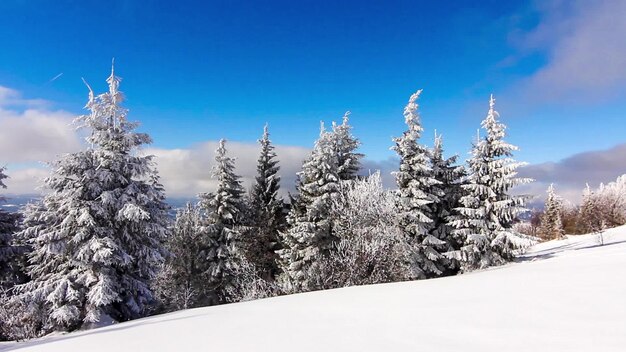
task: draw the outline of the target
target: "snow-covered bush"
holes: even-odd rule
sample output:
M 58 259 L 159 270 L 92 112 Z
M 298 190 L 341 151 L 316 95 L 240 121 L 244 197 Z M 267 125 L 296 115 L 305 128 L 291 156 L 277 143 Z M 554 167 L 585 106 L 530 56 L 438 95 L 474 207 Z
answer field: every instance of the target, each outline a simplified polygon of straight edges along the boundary
M 605 185 L 601 184 L 597 190 L 593 191 L 588 187 L 583 194 L 583 201 L 581 205 L 579 220 L 582 232 L 596 232 L 606 228 L 610 228 L 622 225 L 626 223 L 626 175 L 622 175 L 612 182 Z
M 271 281 L 264 278 L 259 275 L 261 272 L 251 263 L 244 259 L 243 259 L 238 262 L 237 267 L 233 270 L 234 278 L 233 284 L 226 288 L 230 302 L 239 302 L 278 296 L 284 294 L 281 286 L 275 281 Z
M 28 302 L 21 297 L 12 294 L 11 290 L 0 288 L 0 341 L 15 340 L 24 340 L 38 337 L 42 335 L 46 317 L 41 305 L 34 302 Z
M 315 281 L 319 288 L 332 288 L 408 280 L 417 276 L 417 269 L 412 265 L 414 252 L 398 224 L 398 216 L 395 206 L 394 193 L 384 190 L 379 172 L 361 180 L 345 181 L 341 184 L 339 195 L 332 203 L 332 210 L 336 216 L 334 226 L 338 240 L 333 243 L 333 249 L 324 255 L 320 254 L 307 273 L 310 279 Z

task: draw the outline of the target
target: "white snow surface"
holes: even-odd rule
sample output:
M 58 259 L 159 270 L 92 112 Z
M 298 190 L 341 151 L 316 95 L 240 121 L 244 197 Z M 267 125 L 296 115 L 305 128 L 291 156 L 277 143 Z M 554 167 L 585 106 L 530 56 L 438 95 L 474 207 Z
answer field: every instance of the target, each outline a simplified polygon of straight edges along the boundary
M 515 263 L 505 266 L 458 276 L 438 279 L 357 287 L 294 295 L 242 303 L 182 311 L 91 330 L 52 336 L 27 342 L 4 345 L 4 349 L 24 351 L 271 351 L 569 351 L 626 351 L 626 226 L 604 231 L 604 246 L 600 246 L 597 235 L 570 236 L 566 239 L 539 244 L 532 248 Z

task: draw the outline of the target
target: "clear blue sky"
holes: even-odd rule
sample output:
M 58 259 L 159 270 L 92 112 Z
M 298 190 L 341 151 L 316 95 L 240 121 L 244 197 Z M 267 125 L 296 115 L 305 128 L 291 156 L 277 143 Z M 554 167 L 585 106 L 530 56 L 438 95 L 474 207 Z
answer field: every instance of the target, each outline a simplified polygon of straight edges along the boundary
M 344 111 L 352 110 L 352 123 L 369 159 L 380 160 L 393 156 L 390 138 L 403 132 L 402 108 L 412 91 L 423 87 L 422 112 L 428 143 L 435 128 L 445 136 L 448 151 L 465 154 L 485 112 L 490 92 L 495 93 L 503 120 L 509 125 L 510 139 L 522 148 L 518 158 L 534 163 L 559 159 L 581 151 L 606 148 L 626 141 L 626 123 L 622 122 L 624 105 L 623 95 L 589 101 L 563 98 L 547 101 L 517 88 L 559 57 L 555 49 L 569 31 L 535 45 L 525 37 L 551 16 L 533 2 L 519 1 L 109 1 L 23 1 L 7 0 L 0 2 L 0 84 L 21 91 L 26 97 L 52 100 L 57 108 L 79 113 L 86 99 L 86 90 L 79 78 L 84 77 L 99 91 L 104 90 L 112 56 L 116 58 L 116 71 L 124 79 L 122 86 L 132 118 L 141 121 L 143 130 L 151 134 L 158 148 L 184 148 L 203 141 L 224 137 L 239 141 L 254 141 L 260 136 L 264 122 L 269 122 L 275 143 L 310 146 L 316 137 L 319 120 L 340 119 Z

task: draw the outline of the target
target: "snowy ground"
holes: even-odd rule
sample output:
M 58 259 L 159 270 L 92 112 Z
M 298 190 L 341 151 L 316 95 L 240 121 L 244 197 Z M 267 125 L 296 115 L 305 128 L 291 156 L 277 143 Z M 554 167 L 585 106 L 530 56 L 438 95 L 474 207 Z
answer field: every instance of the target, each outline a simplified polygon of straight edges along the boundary
M 605 246 L 599 246 L 598 237 L 593 235 L 571 237 L 565 240 L 548 242 L 535 246 L 515 264 L 460 276 L 440 279 L 352 288 L 295 295 L 237 304 L 183 311 L 111 326 L 104 328 L 9 345 L 3 348 L 27 351 L 215 351 L 482 351 L 626 351 L 626 226 L 604 232 Z

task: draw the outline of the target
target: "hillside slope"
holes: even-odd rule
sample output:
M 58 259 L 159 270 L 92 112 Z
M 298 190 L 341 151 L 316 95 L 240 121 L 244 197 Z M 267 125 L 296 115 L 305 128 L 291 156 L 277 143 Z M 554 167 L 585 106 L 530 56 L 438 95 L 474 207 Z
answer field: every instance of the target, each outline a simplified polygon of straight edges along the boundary
M 21 351 L 263 351 L 559 351 L 626 351 L 626 226 L 605 232 L 605 246 L 599 246 L 597 236 L 591 235 L 571 237 L 565 240 L 543 243 L 532 248 L 518 263 L 460 276 L 431 280 L 350 288 L 280 297 L 244 303 L 188 310 L 144 319 L 93 330 L 4 346 Z

